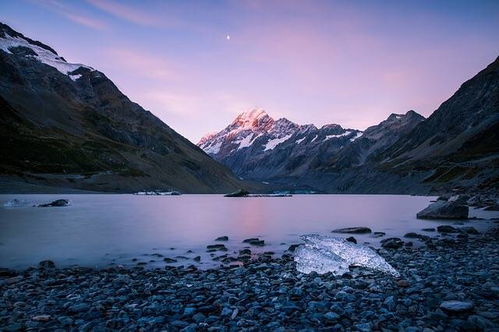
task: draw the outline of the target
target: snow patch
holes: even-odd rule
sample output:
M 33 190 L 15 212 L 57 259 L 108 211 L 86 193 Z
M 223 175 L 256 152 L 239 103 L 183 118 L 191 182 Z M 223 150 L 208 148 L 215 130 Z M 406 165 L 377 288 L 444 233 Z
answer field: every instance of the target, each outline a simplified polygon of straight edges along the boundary
M 347 131 L 341 134 L 330 135 L 326 135 L 325 139 L 324 140 L 324 141 L 328 140 L 332 138 L 337 138 L 347 136 L 351 134 L 351 131 Z
M 70 78 L 74 81 L 75 81 L 83 76 L 81 74 L 77 74 L 75 75 L 69 75 Z
M 299 144 L 305 140 L 307 138 L 305 137 L 302 138 L 295 141 L 295 144 Z
M 313 142 L 318 138 L 318 135 L 316 135 L 310 142 L 312 143 Z
M 281 138 L 277 138 L 270 140 L 269 140 L 265 146 L 264 151 L 272 150 L 278 145 L 288 140 L 292 135 L 293 134 L 289 134 Z
M 219 152 L 222 145 L 222 144 L 221 140 L 220 142 L 213 144 L 212 144 L 208 146 L 203 148 L 204 151 L 209 154 L 217 154 Z
M 91 70 L 95 70 L 88 66 L 81 64 L 69 63 L 65 61 L 60 57 L 56 54 L 46 49 L 36 45 L 30 43 L 26 40 L 20 37 L 13 37 L 5 33 L 5 37 L 0 37 L 0 50 L 12 55 L 10 48 L 19 47 L 25 47 L 30 49 L 34 51 L 37 55 L 26 55 L 27 57 L 31 57 L 58 70 L 60 72 L 68 76 L 70 72 L 72 72 L 81 67 L 87 68 Z M 80 77 L 74 78 L 70 76 L 74 81 Z
M 259 134 L 255 136 L 254 133 L 251 133 L 239 141 L 234 142 L 237 144 L 239 144 L 239 146 L 237 149 L 237 150 L 251 146 L 256 139 L 262 135 L 260 134 Z
M 357 139 L 361 137 L 363 134 L 363 132 L 358 132 L 355 137 L 350 138 L 350 141 L 353 142 Z

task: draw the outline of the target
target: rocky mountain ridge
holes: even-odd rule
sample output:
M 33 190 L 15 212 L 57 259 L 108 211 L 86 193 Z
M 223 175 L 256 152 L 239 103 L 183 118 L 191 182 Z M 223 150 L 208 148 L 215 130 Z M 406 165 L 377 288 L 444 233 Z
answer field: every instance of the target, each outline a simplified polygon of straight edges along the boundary
M 225 164 L 241 177 L 281 186 L 287 189 L 308 189 L 326 192 L 343 193 L 437 193 L 461 189 L 481 191 L 497 190 L 499 182 L 499 58 L 465 83 L 427 119 L 413 111 L 402 114 L 392 114 L 384 121 L 361 132 L 353 129 L 344 129 L 338 125 L 325 126 L 319 129 L 312 125 L 301 126 L 297 125 L 290 131 L 272 133 L 272 125 L 259 133 L 252 128 L 239 131 L 236 121 L 220 132 L 205 138 L 197 144 L 217 160 Z M 265 119 L 268 115 L 253 111 L 239 116 L 244 118 L 251 114 L 257 114 Z M 266 148 L 272 141 L 272 149 Z
M 185 192 L 225 192 L 239 188 L 241 183 L 229 170 L 210 158 L 198 148 L 149 112 L 130 100 L 102 73 L 88 66 L 69 63 L 49 46 L 29 38 L 0 23 L 0 172 L 3 191 L 14 191 L 17 183 L 83 190 L 125 192 L 144 190 L 179 190 Z

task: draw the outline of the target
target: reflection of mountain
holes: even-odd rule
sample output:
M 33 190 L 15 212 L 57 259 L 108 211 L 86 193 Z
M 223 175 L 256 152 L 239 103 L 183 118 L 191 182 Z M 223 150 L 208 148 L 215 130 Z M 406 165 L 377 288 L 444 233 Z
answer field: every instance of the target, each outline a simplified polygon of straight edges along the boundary
M 0 23 L 0 172 L 4 179 L 54 186 L 104 191 L 136 191 L 146 189 L 176 189 L 188 192 L 223 192 L 233 190 L 242 186 L 230 171 L 210 158 L 199 149 L 143 108 L 129 100 L 104 74 L 85 65 L 69 63 L 48 46 L 30 39 Z
M 400 193 L 444 191 L 457 187 L 473 188 L 477 190 L 498 189 L 499 182 L 499 57 L 485 69 L 463 84 L 455 94 L 445 102 L 427 119 L 412 111 L 402 114 L 392 114 L 385 121 L 362 132 L 352 129 L 344 129 L 338 125 L 328 125 L 319 129 L 312 125 L 299 126 L 286 119 L 275 120 L 260 110 L 254 110 L 240 115 L 227 128 L 216 134 L 206 136 L 197 144 L 209 154 L 229 167 L 237 174 L 245 178 L 267 182 L 290 189 L 305 188 L 330 192 Z

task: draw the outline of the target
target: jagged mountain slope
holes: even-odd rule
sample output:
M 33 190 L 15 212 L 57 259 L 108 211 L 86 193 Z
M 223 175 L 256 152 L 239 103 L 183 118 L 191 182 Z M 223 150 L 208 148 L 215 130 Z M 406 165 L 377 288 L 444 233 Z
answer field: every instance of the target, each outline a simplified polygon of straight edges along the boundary
M 313 126 L 286 126 L 288 131 L 273 133 L 273 119 L 258 111 L 258 120 L 253 119 L 255 112 L 243 114 L 227 128 L 217 134 L 206 137 L 198 144 L 206 151 L 241 175 L 290 189 L 307 188 L 329 192 L 368 193 L 419 193 L 442 192 L 461 187 L 474 190 L 497 190 L 499 186 L 499 57 L 485 69 L 463 84 L 454 95 L 445 102 L 427 119 L 413 111 L 402 114 L 393 114 L 379 124 L 368 128 L 362 133 L 355 130 L 345 130 L 336 124 L 318 129 Z M 257 128 L 241 128 L 238 124 L 241 117 L 248 117 Z M 266 149 L 266 144 L 273 140 L 280 143 L 270 150 Z M 247 141 L 243 139 L 253 133 L 252 139 Z M 266 124 L 259 130 L 260 122 Z M 335 138 L 327 141 L 328 136 Z
M 103 191 L 134 191 L 146 189 L 175 189 L 187 192 L 223 192 L 240 187 L 241 183 L 226 167 L 222 166 L 150 113 L 128 99 L 104 74 L 85 65 L 69 63 L 48 46 L 24 36 L 4 24 L 0 24 L 0 174 L 5 177 L 45 185 Z
M 217 160 L 228 166 L 238 175 L 246 179 L 259 180 L 265 180 L 279 177 L 298 176 L 311 167 L 315 167 L 327 161 L 328 156 L 335 154 L 349 143 L 356 140 L 362 133 L 353 129 L 344 129 L 337 124 L 328 125 L 318 128 L 313 125 L 298 125 L 284 118 L 274 120 L 264 111 L 260 109 L 255 109 L 241 114 L 228 126 L 220 132 L 203 137 L 198 144 L 203 149 Z
M 420 122 L 412 129 L 382 151 L 374 155 L 363 166 L 338 169 L 337 160 L 333 159 L 327 166 L 316 170 L 303 181 L 309 184 L 318 176 L 322 177 L 321 186 L 331 191 L 364 192 L 392 192 L 415 193 L 443 192 L 458 188 L 481 191 L 495 190 L 499 189 L 499 57 L 493 63 L 466 82 L 426 120 Z

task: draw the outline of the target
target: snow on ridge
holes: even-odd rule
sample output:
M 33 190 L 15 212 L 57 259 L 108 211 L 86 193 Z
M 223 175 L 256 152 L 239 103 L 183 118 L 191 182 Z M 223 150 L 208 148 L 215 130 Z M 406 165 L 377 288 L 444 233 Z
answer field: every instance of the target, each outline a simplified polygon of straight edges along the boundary
M 255 135 L 254 133 L 250 133 L 250 134 L 246 136 L 242 139 L 234 143 L 239 144 L 239 146 L 237 149 L 237 150 L 245 148 L 251 146 L 256 139 L 261 136 L 261 134 Z
M 307 138 L 305 137 L 302 138 L 295 141 L 295 144 L 299 144 L 305 140 Z
M 357 132 L 356 136 L 355 136 L 351 138 L 350 139 L 351 142 L 353 142 L 357 139 L 361 137 L 363 134 L 363 133 L 364 132 L 360 131 L 358 132 Z
M 326 138 L 325 136 L 324 141 L 328 140 L 332 138 L 337 138 L 347 136 L 351 134 L 353 132 L 349 131 L 347 131 L 341 134 L 330 135 L 326 135 Z
M 220 150 L 222 145 L 222 141 L 217 142 L 219 143 L 213 143 L 208 146 L 206 146 L 202 148 L 206 153 L 211 154 L 217 154 Z
M 36 53 L 36 55 L 25 55 L 28 57 L 32 57 L 37 60 L 52 67 L 56 69 L 63 74 L 70 76 L 71 79 L 74 80 L 78 79 L 81 75 L 69 75 L 70 72 L 72 72 L 81 67 L 89 69 L 94 71 L 94 69 L 88 66 L 82 64 L 70 63 L 66 62 L 59 56 L 51 51 L 36 45 L 30 43 L 26 40 L 20 37 L 13 37 L 5 33 L 5 37 L 0 37 L 0 50 L 12 55 L 10 48 L 19 47 L 25 47 L 30 49 Z
M 272 139 L 268 141 L 264 148 L 264 151 L 272 150 L 277 146 L 282 143 L 288 140 L 292 135 L 293 134 L 289 134 L 285 136 L 284 137 Z

